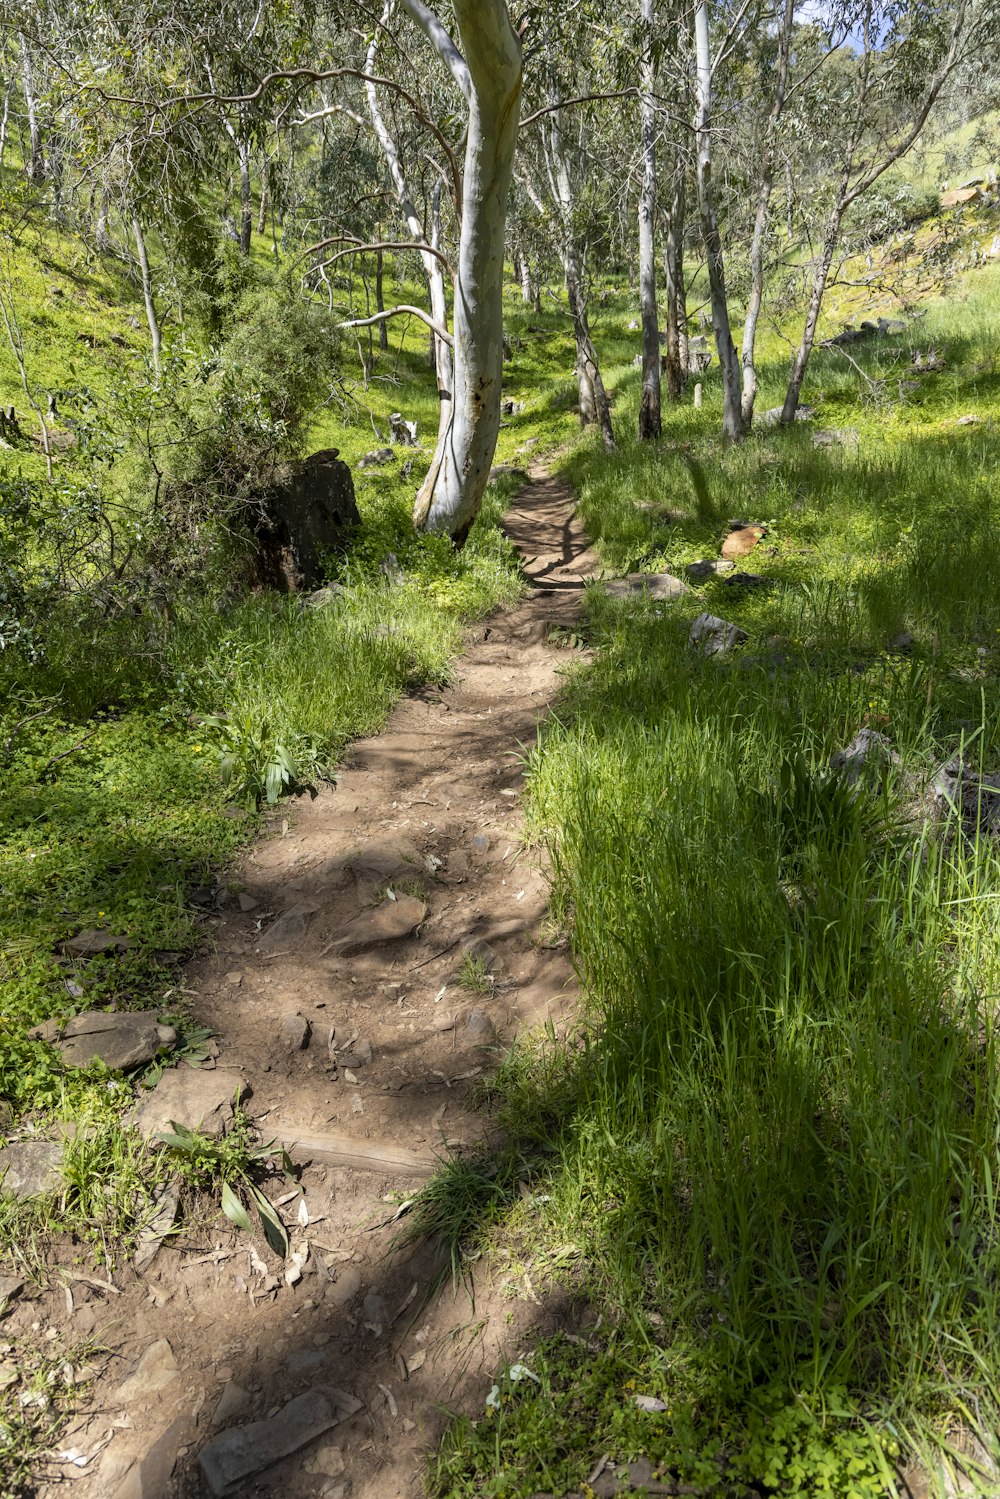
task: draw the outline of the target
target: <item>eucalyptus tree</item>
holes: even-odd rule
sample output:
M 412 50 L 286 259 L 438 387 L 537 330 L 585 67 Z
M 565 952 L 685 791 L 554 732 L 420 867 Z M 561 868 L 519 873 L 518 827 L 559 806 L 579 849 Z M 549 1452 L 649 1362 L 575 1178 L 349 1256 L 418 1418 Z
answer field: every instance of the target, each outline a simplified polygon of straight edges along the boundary
M 963 57 L 996 33 L 996 8 L 970 0 L 911 0 L 883 6 L 876 0 L 849 0 L 834 12 L 833 23 L 852 33 L 857 51 L 849 68 L 841 71 L 838 91 L 824 90 L 817 99 L 827 141 L 836 144 L 823 237 L 814 264 L 806 314 L 781 413 L 783 424 L 794 420 L 845 215 L 917 141 L 939 96 Z
M 657 199 L 657 171 L 656 148 L 657 119 L 653 97 L 656 81 L 656 57 L 654 48 L 655 0 L 641 0 L 640 61 L 640 107 L 642 174 L 638 218 L 640 310 L 642 334 L 642 390 L 639 417 L 639 436 L 641 440 L 657 438 L 661 435 L 661 363 L 656 285 L 656 259 L 655 234 Z

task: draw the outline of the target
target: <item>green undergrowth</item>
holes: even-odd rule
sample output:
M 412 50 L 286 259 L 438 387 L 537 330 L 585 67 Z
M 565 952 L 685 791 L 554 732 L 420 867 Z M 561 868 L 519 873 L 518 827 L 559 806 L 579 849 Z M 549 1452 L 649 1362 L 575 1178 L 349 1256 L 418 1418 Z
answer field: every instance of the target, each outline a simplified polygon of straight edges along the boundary
M 439 1232 L 480 1221 L 471 1247 L 490 1254 L 513 1295 L 539 1295 L 546 1284 L 591 1310 L 582 1336 L 524 1343 L 515 1356 L 536 1378 L 499 1373 L 496 1399 L 451 1426 L 430 1481 L 438 1499 L 576 1492 L 601 1460 L 650 1459 L 661 1480 L 708 1493 L 863 1496 L 900 1492 L 899 1465 L 915 1451 L 939 1487 L 946 1453 L 974 1433 L 993 1461 L 1000 1408 L 1000 1245 L 996 1229 L 1000 1147 L 996 998 L 1000 988 L 1000 857 L 986 791 L 982 832 L 932 808 L 927 788 L 937 766 L 959 752 L 975 775 L 1000 771 L 1000 511 L 994 478 L 1000 451 L 1000 275 L 992 268 L 967 278 L 954 298 L 927 307 L 916 332 L 855 347 L 862 374 L 826 350 L 815 357 L 806 397 L 818 415 L 787 433 L 763 427 L 740 449 L 720 450 L 718 377 L 706 379 L 706 406 L 668 409 L 662 442 L 641 449 L 633 437 L 639 394 L 632 370 L 617 381 L 618 452 L 580 444 L 563 462 L 608 572 L 672 570 L 717 553 L 731 518 L 764 524 L 765 540 L 736 566 L 768 580 L 760 589 L 714 577 L 672 604 L 612 601 L 592 587 L 583 634 L 594 660 L 577 666 L 529 764 L 529 827 L 552 856 L 555 912 L 569 934 L 587 1005 L 576 1033 L 519 1045 L 485 1091 L 507 1144 L 470 1174 L 439 1185 L 429 1223 Z M 829 762 L 864 727 L 885 735 L 895 756 L 850 788 Z M 703 610 L 739 624 L 749 638 L 729 654 L 704 659 L 687 648 L 691 620 Z M 945 367 L 905 390 L 889 383 L 931 339 Z M 776 355 L 765 363 L 760 407 L 778 404 L 784 365 Z M 814 447 L 816 427 L 846 434 L 841 444 Z

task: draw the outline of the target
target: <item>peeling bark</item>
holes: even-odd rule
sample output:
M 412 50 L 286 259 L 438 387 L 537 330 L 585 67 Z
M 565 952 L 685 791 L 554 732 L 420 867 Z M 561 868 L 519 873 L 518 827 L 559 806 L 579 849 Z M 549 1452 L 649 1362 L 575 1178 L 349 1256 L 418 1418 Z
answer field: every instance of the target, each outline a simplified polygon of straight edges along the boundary
M 654 16 L 654 0 L 642 0 L 642 17 L 644 54 L 641 66 L 641 92 L 640 106 L 643 173 L 638 212 L 639 246 L 639 275 L 642 341 L 642 390 L 639 417 L 639 440 L 657 439 L 661 434 L 661 362 L 656 291 L 654 231 L 656 215 L 656 160 L 655 141 L 656 123 L 652 93 L 656 81 L 652 55 L 652 32 Z

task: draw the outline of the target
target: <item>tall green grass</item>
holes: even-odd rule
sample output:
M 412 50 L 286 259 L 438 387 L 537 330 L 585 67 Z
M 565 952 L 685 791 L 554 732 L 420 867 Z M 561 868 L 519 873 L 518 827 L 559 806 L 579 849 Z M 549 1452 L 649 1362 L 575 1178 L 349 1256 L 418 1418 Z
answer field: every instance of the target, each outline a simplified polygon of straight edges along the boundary
M 632 375 L 615 406 L 622 441 L 611 456 L 581 445 L 567 460 L 586 522 L 610 570 L 671 568 L 716 553 L 730 517 L 766 522 L 769 536 L 742 565 L 775 584 L 754 592 L 715 579 L 666 609 L 587 595 L 593 664 L 578 669 L 529 763 L 531 828 L 551 852 L 556 914 L 568 928 L 588 1007 L 576 1046 L 512 1059 L 500 1084 L 500 1115 L 538 1176 L 537 1135 L 556 1142 L 524 1255 L 544 1266 L 547 1248 L 573 1245 L 576 1285 L 600 1306 L 611 1330 L 584 1362 L 607 1375 L 562 1447 L 556 1482 L 524 1435 L 545 1425 L 539 1392 L 512 1393 L 509 1411 L 454 1428 L 435 1475 L 439 1494 L 519 1495 L 580 1482 L 602 1451 L 644 1452 L 688 1483 L 748 1482 L 789 1495 L 891 1492 L 898 1450 L 916 1446 L 933 1469 L 935 1445 L 971 1425 L 992 1454 L 1000 1406 L 1000 1242 L 996 1228 L 1000 1141 L 996 1006 L 1000 985 L 1000 847 L 991 833 L 968 839 L 951 816 L 939 821 L 925 789 L 935 765 L 961 748 L 978 770 L 1000 770 L 1000 516 L 993 473 L 1000 453 L 1000 288 L 992 278 L 963 306 L 931 309 L 919 335 L 945 348 L 948 370 L 890 400 L 825 353 L 811 371 L 817 424 L 857 428 L 858 446 L 814 449 L 809 430 L 761 431 L 739 450 L 717 447 L 718 392 L 710 382 L 708 410 L 672 409 L 663 443 L 641 448 L 629 437 L 638 403 Z M 830 755 L 866 724 L 889 736 L 900 761 L 851 789 L 830 770 Z M 751 638 L 732 656 L 703 660 L 686 648 L 690 622 L 702 608 L 739 622 Z M 575 1354 L 538 1351 L 554 1410 L 582 1377 Z M 634 1388 L 662 1397 L 667 1410 L 640 1427 L 620 1414 Z M 907 359 L 904 340 L 865 351 L 869 375 Z M 781 364 L 765 369 L 763 406 L 778 398 Z

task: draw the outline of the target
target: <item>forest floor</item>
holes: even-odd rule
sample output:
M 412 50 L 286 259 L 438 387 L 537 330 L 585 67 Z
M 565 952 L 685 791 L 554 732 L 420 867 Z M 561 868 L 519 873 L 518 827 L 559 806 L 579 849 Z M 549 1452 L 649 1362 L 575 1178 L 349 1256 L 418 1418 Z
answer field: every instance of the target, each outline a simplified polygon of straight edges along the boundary
M 549 925 L 546 871 L 522 842 L 522 757 L 559 691 L 566 654 L 549 641 L 578 617 L 585 576 L 595 570 L 568 485 L 536 471 L 512 506 L 504 527 L 522 553 L 530 590 L 521 604 L 472 630 L 452 686 L 403 699 L 380 736 L 355 743 L 335 784 L 285 807 L 238 869 L 244 896 L 214 918 L 207 952 L 179 974 L 196 1016 L 215 1030 L 219 1058 L 213 1070 L 178 1069 L 192 1087 L 232 1095 L 238 1078 L 262 1140 L 286 1143 L 302 1172 L 281 1207 L 302 1275 L 295 1285 L 260 1239 L 214 1220 L 167 1239 L 143 1272 L 128 1269 L 111 1284 L 74 1275 L 20 1301 L 5 1321 L 5 1336 L 35 1330 L 67 1346 L 86 1338 L 96 1349 L 86 1403 L 59 1442 L 68 1461 L 51 1469 L 38 1494 L 72 1491 L 84 1499 L 210 1494 L 198 1459 L 245 1462 L 245 1472 L 227 1492 L 385 1499 L 419 1491 L 428 1448 L 441 1433 L 444 1407 L 479 1412 L 497 1369 L 528 1337 L 583 1316 L 561 1291 L 539 1297 L 484 1263 L 456 1283 L 432 1245 L 395 1247 L 397 1206 L 445 1152 L 474 1153 L 486 1127 L 472 1105 L 477 1086 L 515 1035 L 543 1025 L 564 1033 L 578 998 L 565 944 Z M 288 1403 L 329 1388 L 338 1423 L 272 1467 L 268 1442 L 288 1442 L 310 1411 Z M 235 1455 L 221 1458 L 211 1443 L 227 1428 L 271 1418 Z M 197 1105 L 182 1119 L 164 1103 L 165 1117 L 195 1127 Z M 397 921 L 401 936 L 380 941 L 381 923 Z

